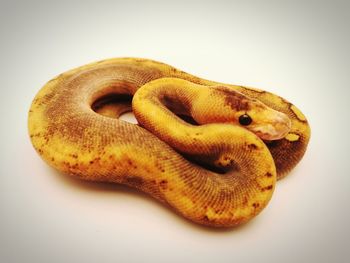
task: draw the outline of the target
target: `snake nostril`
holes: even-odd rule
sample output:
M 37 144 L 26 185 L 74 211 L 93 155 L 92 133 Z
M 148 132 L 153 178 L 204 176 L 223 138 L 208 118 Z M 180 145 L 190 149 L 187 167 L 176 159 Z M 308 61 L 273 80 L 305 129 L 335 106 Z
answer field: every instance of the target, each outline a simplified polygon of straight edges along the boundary
M 240 116 L 239 119 L 239 123 L 242 125 L 246 126 L 252 123 L 252 120 L 250 116 L 246 114 L 244 114 Z

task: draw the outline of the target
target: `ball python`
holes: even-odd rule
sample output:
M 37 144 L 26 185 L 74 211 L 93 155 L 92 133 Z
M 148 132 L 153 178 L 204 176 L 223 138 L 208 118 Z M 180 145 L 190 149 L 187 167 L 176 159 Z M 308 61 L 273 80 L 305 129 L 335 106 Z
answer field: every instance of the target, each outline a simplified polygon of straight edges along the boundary
M 119 183 L 139 189 L 164 203 L 185 218 L 202 225 L 218 227 L 232 227 L 248 221 L 260 213 L 270 200 L 277 180 L 285 176 L 303 158 L 310 136 L 310 128 L 304 115 L 296 106 L 281 97 L 266 91 L 249 87 L 225 84 L 200 78 L 163 63 L 147 59 L 133 58 L 115 58 L 92 63 L 67 71 L 50 80 L 36 95 L 31 105 L 28 116 L 28 128 L 32 144 L 41 157 L 51 166 L 61 172 L 84 180 Z M 118 119 L 122 114 L 132 110 L 138 122 L 134 124 Z

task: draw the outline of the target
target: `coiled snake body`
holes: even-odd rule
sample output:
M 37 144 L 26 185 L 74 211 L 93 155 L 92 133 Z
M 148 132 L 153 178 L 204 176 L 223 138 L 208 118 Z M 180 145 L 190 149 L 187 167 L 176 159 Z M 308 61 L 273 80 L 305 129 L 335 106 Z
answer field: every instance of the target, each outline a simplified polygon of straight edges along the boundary
M 29 112 L 28 123 L 31 140 L 36 150 L 47 163 L 62 172 L 86 180 L 122 183 L 139 189 L 167 204 L 182 216 L 200 224 L 226 227 L 240 224 L 254 217 L 266 206 L 272 195 L 276 180 L 283 177 L 297 164 L 304 154 L 310 135 L 310 128 L 303 114 L 292 104 L 280 97 L 265 91 L 246 87 L 224 84 L 199 78 L 162 63 L 146 59 L 126 58 L 116 58 L 93 63 L 66 72 L 49 81 L 39 92 L 34 99 Z M 133 124 L 117 119 L 121 114 L 131 110 L 131 100 L 133 111 L 139 124 Z

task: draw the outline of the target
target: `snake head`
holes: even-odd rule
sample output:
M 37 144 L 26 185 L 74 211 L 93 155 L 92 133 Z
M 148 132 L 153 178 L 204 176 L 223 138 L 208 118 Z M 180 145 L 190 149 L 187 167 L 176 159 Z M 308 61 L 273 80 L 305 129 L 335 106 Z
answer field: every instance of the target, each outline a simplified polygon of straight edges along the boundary
M 216 88 L 211 97 L 215 97 L 217 96 L 223 98 L 223 103 L 226 107 L 226 109 L 220 112 L 215 110 L 209 114 L 209 118 L 211 122 L 226 122 L 241 126 L 256 134 L 260 138 L 264 140 L 276 140 L 281 139 L 287 135 L 291 128 L 291 121 L 287 115 L 271 108 L 259 100 L 249 97 L 235 90 L 220 86 Z
M 286 136 L 289 132 L 291 128 L 291 121 L 287 115 L 281 112 L 275 110 L 271 108 L 259 101 L 253 99 L 251 100 L 248 99 L 248 106 L 246 111 L 236 114 L 237 121 L 239 125 L 243 126 L 254 133 L 259 137 L 264 140 L 276 140 L 281 139 Z

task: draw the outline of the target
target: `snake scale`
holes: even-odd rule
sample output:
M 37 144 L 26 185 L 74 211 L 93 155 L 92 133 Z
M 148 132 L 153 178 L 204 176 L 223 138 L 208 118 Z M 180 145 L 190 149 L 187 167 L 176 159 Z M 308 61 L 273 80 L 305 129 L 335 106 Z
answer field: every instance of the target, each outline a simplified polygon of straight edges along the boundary
M 207 80 L 191 75 L 166 64 L 151 60 L 135 58 L 115 58 L 96 62 L 70 70 L 49 81 L 36 95 L 29 110 L 28 121 L 29 134 L 34 148 L 48 164 L 63 173 L 85 180 L 120 183 L 139 189 L 166 204 L 179 214 L 192 221 L 206 226 L 231 227 L 246 222 L 260 213 L 268 203 L 275 188 L 276 180 L 285 176 L 303 158 L 310 136 L 310 128 L 305 117 L 298 108 L 286 100 L 269 92 L 253 88 L 226 84 Z M 134 124 L 119 119 L 120 115 L 132 110 L 138 122 Z

